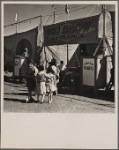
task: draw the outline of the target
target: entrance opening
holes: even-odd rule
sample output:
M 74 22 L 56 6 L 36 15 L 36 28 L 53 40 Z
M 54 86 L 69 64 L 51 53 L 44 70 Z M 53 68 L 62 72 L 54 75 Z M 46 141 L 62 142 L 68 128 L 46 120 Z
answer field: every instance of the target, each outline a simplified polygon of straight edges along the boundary
M 26 53 L 26 48 L 28 50 L 29 58 L 31 58 L 32 52 L 32 48 L 31 44 L 28 40 L 24 39 L 22 39 L 22 41 L 21 39 L 17 45 L 16 50 L 16 56 L 19 55 L 17 56 L 22 56 L 25 51 Z

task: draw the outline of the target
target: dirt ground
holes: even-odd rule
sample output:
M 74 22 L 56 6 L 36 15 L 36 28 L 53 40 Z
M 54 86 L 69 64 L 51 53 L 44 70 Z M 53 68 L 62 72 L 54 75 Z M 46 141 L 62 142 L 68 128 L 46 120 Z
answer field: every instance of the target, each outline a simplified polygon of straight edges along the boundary
M 110 96 L 109 94 L 105 96 L 105 94 L 100 92 L 97 98 L 87 97 L 82 96 L 74 94 L 66 94 L 64 91 L 64 94 L 58 94 L 57 96 L 53 95 L 53 101 L 50 105 L 48 102 L 48 96 L 46 95 L 44 102 L 45 103 L 40 104 L 35 102 L 31 103 L 25 103 L 25 100 L 27 97 L 28 92 L 25 84 L 23 83 L 16 83 L 4 82 L 3 97 L 3 110 L 4 112 L 8 112 L 31 113 L 113 113 L 115 112 L 115 108 L 114 95 L 113 97 L 114 91 Z M 36 100 L 36 95 L 32 97 Z

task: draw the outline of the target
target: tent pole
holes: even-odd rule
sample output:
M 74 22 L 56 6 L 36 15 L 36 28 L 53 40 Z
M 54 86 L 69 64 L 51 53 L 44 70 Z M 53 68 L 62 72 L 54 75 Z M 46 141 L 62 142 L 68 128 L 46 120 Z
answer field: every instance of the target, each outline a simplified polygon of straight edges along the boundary
M 105 50 L 106 52 L 105 45 L 105 5 L 102 5 L 103 17 L 103 54 L 105 57 Z
M 44 49 L 45 57 L 45 70 L 47 67 L 47 61 L 46 54 L 45 47 L 44 45 Z
M 68 65 L 69 61 L 68 63 L 69 59 L 68 61 L 69 57 L 69 53 L 68 48 L 68 42 L 67 45 L 67 70 L 69 66 Z

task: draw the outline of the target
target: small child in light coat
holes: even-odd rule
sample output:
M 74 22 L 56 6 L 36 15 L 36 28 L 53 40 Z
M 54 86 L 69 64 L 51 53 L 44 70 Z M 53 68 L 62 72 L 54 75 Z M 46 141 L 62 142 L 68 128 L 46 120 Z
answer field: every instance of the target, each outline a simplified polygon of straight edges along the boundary
M 36 77 L 36 81 L 37 93 L 37 102 L 38 102 L 42 103 L 44 100 L 46 94 L 46 90 L 45 81 L 46 81 L 44 67 L 43 66 L 39 66 L 38 68 L 38 72 Z M 42 97 L 41 100 L 39 99 L 41 94 Z
M 51 67 L 50 66 L 47 70 L 47 73 L 45 74 L 46 80 L 46 91 L 48 94 L 48 99 L 49 103 L 52 103 L 52 98 L 53 92 L 57 90 L 57 89 L 54 83 L 55 77 L 56 76 L 52 73 L 54 73 Z

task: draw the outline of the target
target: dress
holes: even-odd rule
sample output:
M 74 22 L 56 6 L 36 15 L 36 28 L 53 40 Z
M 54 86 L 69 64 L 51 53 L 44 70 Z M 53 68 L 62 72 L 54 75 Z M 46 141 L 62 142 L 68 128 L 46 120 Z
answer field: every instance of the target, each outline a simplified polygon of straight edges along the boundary
M 57 90 L 56 85 L 54 83 L 54 77 L 56 76 L 51 73 L 47 73 L 46 75 L 45 73 L 46 81 L 46 92 L 53 92 Z
M 45 72 L 44 71 L 40 71 L 40 73 L 39 71 L 36 77 L 37 83 L 37 94 L 46 94 L 46 90 L 45 81 L 46 80 L 45 77 Z

